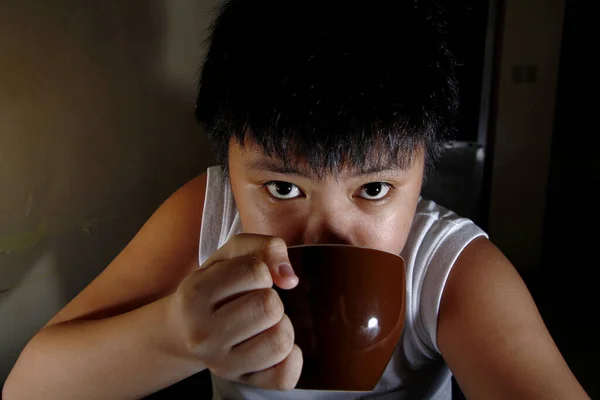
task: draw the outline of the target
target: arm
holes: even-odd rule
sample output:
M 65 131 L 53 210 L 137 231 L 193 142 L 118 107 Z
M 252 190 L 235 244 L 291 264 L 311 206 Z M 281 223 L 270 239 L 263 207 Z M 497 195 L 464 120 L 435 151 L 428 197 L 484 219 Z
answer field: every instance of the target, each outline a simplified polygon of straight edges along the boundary
M 191 181 L 175 193 L 159 208 L 127 246 L 99 276 L 51 320 L 26 346 L 6 381 L 2 396 L 5 400 L 44 398 L 49 399 L 138 398 L 174 383 L 203 369 L 204 365 L 189 351 L 177 334 L 167 312 L 172 294 L 184 278 L 198 265 L 197 252 L 206 183 L 206 176 L 202 175 Z
M 514 267 L 490 241 L 479 237 L 467 246 L 456 262 L 449 276 L 441 303 L 438 327 L 438 344 L 442 354 L 467 398 L 472 399 L 589 399 L 566 364 L 545 326 L 527 289 Z

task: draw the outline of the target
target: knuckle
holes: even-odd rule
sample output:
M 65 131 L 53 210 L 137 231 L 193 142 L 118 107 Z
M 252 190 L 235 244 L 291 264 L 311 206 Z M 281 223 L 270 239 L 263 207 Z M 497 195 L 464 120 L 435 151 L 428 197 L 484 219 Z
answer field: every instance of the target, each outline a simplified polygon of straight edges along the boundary
M 283 316 L 284 308 L 279 296 L 274 289 L 270 288 L 272 289 L 261 290 L 259 300 L 263 316 L 267 318 L 268 320 L 273 322 L 280 321 Z
M 191 352 L 198 355 L 202 353 L 205 353 L 206 345 L 211 342 L 211 332 L 204 330 L 198 328 L 203 324 L 199 324 L 188 315 L 183 315 L 182 321 L 180 321 L 179 328 L 181 333 L 180 337 L 187 349 Z
M 204 318 L 210 316 L 209 306 L 212 301 L 212 295 L 208 292 L 206 290 L 204 282 L 197 282 L 176 293 L 176 299 L 182 314 L 187 318 L 191 320 L 196 320 L 201 316 Z
M 179 310 L 185 309 L 187 304 L 190 300 L 190 284 L 185 280 L 179 287 L 176 291 L 173 297 L 174 302 Z
M 188 322 L 184 325 L 189 325 L 191 309 L 192 311 L 195 307 L 194 306 L 197 301 L 197 296 L 196 291 L 192 290 L 190 286 L 180 288 L 180 290 L 176 291 L 174 298 L 173 297 L 174 302 L 173 303 L 176 308 L 177 313 L 178 317 L 183 321 L 180 322 Z
M 253 281 L 259 284 L 259 285 L 268 287 L 272 286 L 272 280 L 270 272 L 267 265 L 260 259 L 256 257 L 250 257 L 245 264 L 244 262 L 245 272 L 249 277 Z
M 265 239 L 264 244 L 263 246 L 264 250 L 269 251 L 278 250 L 287 248 L 286 242 L 281 238 L 279 237 L 271 236 L 266 238 Z
M 186 346 L 191 352 L 195 354 L 202 353 L 202 349 L 203 345 L 207 341 L 207 337 L 201 333 L 192 331 L 187 333 L 185 342 Z
M 236 371 L 237 367 L 237 361 L 232 353 L 223 349 L 219 348 L 212 356 L 210 362 L 205 364 L 210 371 L 216 375 L 228 379 L 233 380 L 237 375 Z
M 178 299 L 182 302 L 190 300 L 195 294 L 202 285 L 203 280 L 201 271 L 197 270 L 188 275 L 180 284 L 177 291 L 176 291 Z
M 174 325 L 179 333 L 181 339 L 188 350 L 196 354 L 206 353 L 207 345 L 210 347 L 214 344 L 214 332 L 211 328 L 212 324 L 206 322 L 211 319 L 211 315 L 206 306 L 196 291 L 192 290 L 192 285 L 185 290 L 179 290 L 175 293 L 169 306 L 169 311 Z
M 252 237 L 256 235 L 255 234 L 244 232 L 243 232 L 233 235 L 229 241 L 230 242 L 235 245 L 237 245 L 252 239 Z
M 215 375 L 225 378 L 230 379 L 234 377 L 234 375 L 232 372 L 234 369 L 234 363 L 230 356 L 226 356 L 219 359 L 217 363 L 215 364 L 211 370 Z
M 187 305 L 203 301 L 203 295 L 206 291 L 205 279 L 197 279 L 189 285 L 185 287 L 182 293 L 182 301 Z
M 210 293 L 210 288 L 209 283 L 211 280 L 209 271 L 205 269 L 197 269 L 190 273 L 181 283 L 178 289 L 182 296 L 184 301 L 189 302 L 205 302 L 206 293 Z M 219 262 L 214 265 L 218 267 Z

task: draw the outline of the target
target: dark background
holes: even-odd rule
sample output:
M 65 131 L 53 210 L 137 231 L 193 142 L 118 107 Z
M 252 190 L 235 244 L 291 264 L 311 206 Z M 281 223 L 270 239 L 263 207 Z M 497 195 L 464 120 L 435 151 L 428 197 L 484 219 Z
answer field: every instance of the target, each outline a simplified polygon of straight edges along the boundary
M 595 50 L 584 52 L 583 48 L 598 49 L 591 33 L 595 22 L 585 19 L 584 14 L 592 16 L 591 2 L 577 1 L 567 1 L 566 6 L 556 109 L 546 207 L 542 256 L 542 266 L 528 278 L 541 312 L 552 335 L 567 362 L 590 396 L 597 399 L 600 395 L 600 347 L 598 343 L 600 336 L 598 289 L 598 235 L 595 228 L 600 225 L 600 216 L 597 210 L 598 190 L 600 183 L 600 158 L 598 152 L 597 100 L 596 95 L 598 79 L 593 62 Z

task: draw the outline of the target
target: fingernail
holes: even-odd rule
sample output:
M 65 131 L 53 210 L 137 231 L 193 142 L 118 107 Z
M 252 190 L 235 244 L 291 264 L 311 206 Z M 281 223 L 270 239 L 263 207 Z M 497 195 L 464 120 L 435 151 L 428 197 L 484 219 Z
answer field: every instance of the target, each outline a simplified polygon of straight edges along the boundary
M 280 263 L 278 267 L 278 272 L 280 276 L 285 277 L 295 277 L 295 274 L 293 268 L 287 263 Z

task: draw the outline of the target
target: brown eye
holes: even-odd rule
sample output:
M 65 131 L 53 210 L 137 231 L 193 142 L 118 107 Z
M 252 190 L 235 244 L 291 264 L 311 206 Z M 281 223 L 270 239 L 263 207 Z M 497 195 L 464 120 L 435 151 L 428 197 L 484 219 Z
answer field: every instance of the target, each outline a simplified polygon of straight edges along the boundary
M 369 200 L 379 200 L 385 197 L 389 191 L 392 186 L 384 182 L 373 182 L 368 184 L 367 184 L 362 187 L 360 197 Z
M 298 187 L 292 183 L 280 181 L 272 181 L 274 182 L 269 182 L 266 186 L 270 194 L 274 197 L 278 199 L 292 199 L 298 197 L 301 193 Z

